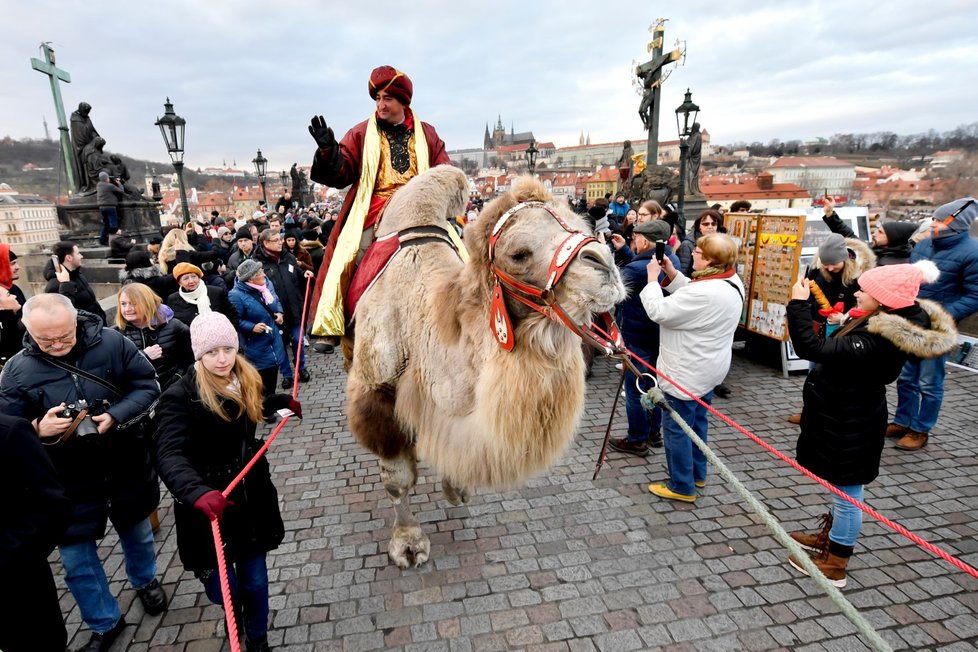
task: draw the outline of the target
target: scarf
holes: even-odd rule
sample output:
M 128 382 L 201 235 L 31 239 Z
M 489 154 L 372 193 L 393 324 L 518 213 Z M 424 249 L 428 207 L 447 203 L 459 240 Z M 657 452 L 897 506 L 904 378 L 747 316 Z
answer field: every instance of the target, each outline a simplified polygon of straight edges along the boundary
M 199 314 L 204 314 L 212 311 L 207 291 L 207 285 L 201 280 L 196 289 L 191 292 L 187 292 L 182 288 L 179 289 L 179 296 L 189 303 L 196 306 Z
M 732 278 L 736 274 L 735 269 L 724 270 L 717 267 L 711 266 L 702 270 L 693 272 L 692 275 L 694 281 L 706 280 L 715 278 L 724 279 Z
M 261 295 L 265 305 L 271 305 L 276 299 L 269 289 L 267 285 L 260 285 L 249 282 L 246 282 L 245 285 L 259 292 Z
M 381 139 L 376 114 L 372 114 L 367 123 L 361 157 L 361 172 L 355 197 L 336 243 L 323 284 L 311 331 L 316 336 L 343 335 L 345 331 L 344 293 L 359 250 L 366 218 L 369 210 L 380 163 Z M 429 152 L 423 126 L 414 116 L 413 109 L 407 108 L 415 122 L 415 152 L 418 175 L 429 169 Z
M 274 262 L 278 264 L 280 260 L 282 252 L 274 252 L 269 250 L 262 246 L 262 252 L 265 257 Z M 283 245 L 284 248 L 284 242 Z

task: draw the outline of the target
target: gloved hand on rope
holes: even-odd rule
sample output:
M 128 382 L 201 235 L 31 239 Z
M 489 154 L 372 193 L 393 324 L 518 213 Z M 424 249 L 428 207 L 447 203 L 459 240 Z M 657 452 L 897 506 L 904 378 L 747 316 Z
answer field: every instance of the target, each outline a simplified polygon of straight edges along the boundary
M 224 495 L 219 491 L 215 490 L 210 490 L 197 499 L 192 506 L 210 519 L 220 521 L 226 508 L 235 504 L 231 501 L 228 501 Z
M 279 410 L 286 408 L 292 412 L 297 418 L 302 419 L 302 408 L 301 403 L 288 394 L 274 394 L 264 398 L 263 412 L 266 417 L 270 416 Z

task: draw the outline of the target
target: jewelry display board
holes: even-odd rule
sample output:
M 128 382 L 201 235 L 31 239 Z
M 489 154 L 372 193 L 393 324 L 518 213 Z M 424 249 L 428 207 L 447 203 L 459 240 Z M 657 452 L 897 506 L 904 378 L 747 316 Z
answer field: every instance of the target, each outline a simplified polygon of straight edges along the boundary
M 736 270 L 747 291 L 747 297 L 751 296 L 749 292 L 754 261 L 758 218 L 758 214 L 740 213 L 728 213 L 725 217 L 724 225 L 728 233 L 738 242 L 738 252 Z M 749 299 L 745 301 L 739 325 L 746 328 L 747 322 Z

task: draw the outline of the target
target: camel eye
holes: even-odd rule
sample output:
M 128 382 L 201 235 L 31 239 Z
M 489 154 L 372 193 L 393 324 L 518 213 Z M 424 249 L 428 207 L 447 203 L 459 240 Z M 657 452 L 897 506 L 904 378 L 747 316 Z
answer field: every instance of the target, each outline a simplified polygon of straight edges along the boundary
M 511 256 L 511 260 L 517 263 L 523 263 L 527 261 L 532 255 L 532 251 L 528 249 L 521 249 L 514 252 Z

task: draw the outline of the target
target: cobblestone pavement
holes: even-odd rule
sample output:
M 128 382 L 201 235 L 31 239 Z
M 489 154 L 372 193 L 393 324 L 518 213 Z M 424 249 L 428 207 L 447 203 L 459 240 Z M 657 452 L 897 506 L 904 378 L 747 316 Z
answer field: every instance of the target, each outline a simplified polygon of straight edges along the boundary
M 695 505 L 663 501 L 646 492 L 646 484 L 666 477 L 661 449 L 644 460 L 611 452 L 597 482 L 591 478 L 618 378 L 610 360 L 597 360 L 579 436 L 556 468 L 509 493 L 478 492 L 467 505 L 455 508 L 441 498 L 438 480 L 423 469 L 413 502 L 432 544 L 431 559 L 423 568 L 401 571 L 388 562 L 386 547 L 393 510 L 378 480 L 376 461 L 353 441 L 343 417 L 345 380 L 339 355 L 312 355 L 313 382 L 299 389 L 306 417 L 300 425 L 287 427 L 269 454 L 287 529 L 284 544 L 269 556 L 272 609 L 271 645 L 279 651 L 348 650 L 460 651 L 475 650 L 579 651 L 678 650 L 864 650 L 866 645 L 813 582 L 786 566 L 786 553 L 714 473 Z M 867 502 L 913 531 L 978 567 L 978 403 L 975 399 L 978 376 L 951 368 L 943 411 L 926 449 L 908 454 L 886 446 L 880 478 L 867 489 Z M 896 649 L 974 650 L 978 641 L 978 581 L 867 518 L 844 593 Z M 221 609 L 208 603 L 196 579 L 184 572 L 177 557 L 170 496 L 166 494 L 160 509 L 159 567 L 171 603 L 165 615 L 147 617 L 126 580 L 117 536 L 109 534 L 100 549 L 130 627 L 113 650 L 181 650 L 197 652 L 228 650 Z M 827 493 L 712 417 L 709 437 L 714 450 L 790 530 L 812 526 L 828 505 Z M 734 396 L 714 404 L 781 450 L 793 453 L 797 430 L 784 419 L 800 407 L 801 376 L 784 379 L 778 371 L 735 355 L 728 382 Z M 55 567 L 73 648 L 88 640 L 88 631 L 64 586 L 56 552 Z M 625 429 L 623 404 L 615 428 Z

